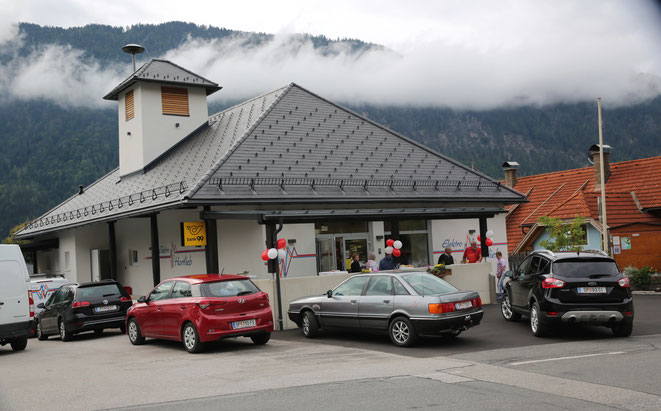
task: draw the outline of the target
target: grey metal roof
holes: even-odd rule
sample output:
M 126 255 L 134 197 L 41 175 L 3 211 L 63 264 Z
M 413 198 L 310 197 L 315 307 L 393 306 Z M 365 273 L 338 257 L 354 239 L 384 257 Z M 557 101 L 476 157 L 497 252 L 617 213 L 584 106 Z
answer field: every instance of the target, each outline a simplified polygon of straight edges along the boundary
M 478 172 L 312 93 L 293 83 L 275 106 L 237 144 L 189 194 L 191 202 L 202 203 L 220 201 L 247 202 L 343 202 L 408 201 L 425 200 L 450 202 L 465 201 L 498 201 L 508 203 L 525 201 L 523 195 Z
M 430 207 L 444 207 L 453 202 L 474 202 L 503 204 L 526 201 L 523 195 L 482 174 L 316 95 L 294 83 L 213 115 L 205 124 L 147 167 L 144 173 L 120 178 L 117 168 L 85 189 L 83 194 L 73 196 L 35 220 L 16 234 L 19 239 L 95 222 L 108 221 L 188 204 L 286 203 L 295 205 L 308 202 L 365 204 L 368 208 L 384 202 L 413 204 L 430 202 Z
M 98 221 L 107 221 L 130 215 L 135 215 L 181 203 L 185 195 L 246 131 L 285 91 L 285 87 L 255 98 L 211 116 L 208 120 L 208 124 L 187 137 L 183 141 L 154 162 L 144 174 L 138 174 L 120 179 L 117 168 L 84 189 L 84 193 L 80 195 L 76 194 L 33 221 L 17 233 L 17 238 L 25 237 Z
M 118 96 L 122 91 L 138 81 L 148 81 L 166 84 L 205 87 L 207 96 L 221 89 L 218 84 L 211 81 L 171 62 L 167 60 L 155 59 L 151 59 L 138 69 L 111 91 L 102 98 L 106 100 L 118 100 Z

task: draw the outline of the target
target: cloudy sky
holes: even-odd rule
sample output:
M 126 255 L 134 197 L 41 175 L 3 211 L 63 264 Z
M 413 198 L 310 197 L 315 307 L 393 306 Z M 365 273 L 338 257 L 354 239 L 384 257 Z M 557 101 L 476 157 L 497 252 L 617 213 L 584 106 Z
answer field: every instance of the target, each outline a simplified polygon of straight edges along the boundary
M 250 97 L 293 81 L 329 98 L 352 103 L 427 105 L 457 108 L 487 109 L 496 107 L 594 100 L 601 96 L 607 106 L 632 104 L 661 94 L 661 2 L 649 0 L 528 1 L 524 0 L 455 0 L 279 1 L 154 1 L 114 0 L 110 2 L 75 0 L 0 0 L 0 46 L 6 50 L 22 41 L 16 27 L 17 21 L 65 27 L 95 23 L 122 26 L 178 20 L 239 30 L 275 33 L 275 40 L 261 47 L 245 50 L 237 39 L 220 42 L 189 39 L 165 56 L 225 86 L 217 98 L 236 99 Z M 73 100 L 62 90 L 78 90 L 80 104 L 104 105 L 99 97 L 126 76 L 125 67 L 104 67 L 97 63 L 79 61 L 85 51 L 59 46 L 40 47 L 27 56 L 14 58 L 0 66 L 0 86 L 8 91 L 6 98 L 44 98 L 62 102 Z M 346 52 L 324 57 L 306 43 L 291 47 L 291 33 L 324 34 L 331 38 L 351 37 L 384 45 L 387 51 L 375 51 L 356 56 Z

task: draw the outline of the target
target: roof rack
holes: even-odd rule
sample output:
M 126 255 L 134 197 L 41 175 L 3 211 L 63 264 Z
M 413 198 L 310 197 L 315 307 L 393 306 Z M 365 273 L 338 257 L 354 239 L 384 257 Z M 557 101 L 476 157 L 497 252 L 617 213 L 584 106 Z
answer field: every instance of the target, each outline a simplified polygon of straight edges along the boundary
M 584 253 L 595 254 L 603 256 L 608 256 L 608 254 L 601 250 L 587 249 L 586 250 L 582 250 L 579 252 L 577 253 Z
M 534 253 L 542 254 L 546 254 L 550 256 L 555 256 L 555 255 L 552 251 L 548 250 L 535 250 Z

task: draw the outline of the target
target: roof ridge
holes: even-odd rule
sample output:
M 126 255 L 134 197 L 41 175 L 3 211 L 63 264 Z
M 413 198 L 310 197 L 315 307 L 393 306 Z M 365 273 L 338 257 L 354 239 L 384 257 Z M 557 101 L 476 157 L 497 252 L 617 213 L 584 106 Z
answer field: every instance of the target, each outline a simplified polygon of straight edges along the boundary
M 283 93 L 276 98 L 240 137 L 229 148 L 218 161 L 211 166 L 211 167 L 187 193 L 182 198 L 184 201 L 194 195 L 211 177 L 247 138 L 257 126 L 272 110 L 293 87 L 295 83 L 290 83 L 289 85 L 271 92 L 272 93 L 284 89 Z M 236 106 L 237 107 L 243 105 L 243 103 Z
M 523 194 L 501 183 L 500 180 L 493 178 L 477 170 L 471 168 L 449 157 L 405 136 L 394 130 L 388 128 L 352 110 L 325 98 L 301 86 L 296 83 L 292 82 L 290 86 L 296 87 L 329 104 L 347 112 L 348 113 L 360 119 L 369 123 L 374 126 L 394 135 L 415 146 L 434 155 L 439 157 L 448 162 L 465 170 L 475 174 L 479 177 L 496 184 L 517 195 L 523 197 Z
M 290 84 L 274 90 L 267 92 L 245 101 L 239 103 L 209 116 L 209 123 L 213 118 L 214 122 L 218 116 L 219 117 L 223 114 L 229 111 L 248 104 L 256 100 L 264 97 L 270 94 L 272 94 L 280 90 L 284 90 L 288 87 L 290 87 L 291 83 Z

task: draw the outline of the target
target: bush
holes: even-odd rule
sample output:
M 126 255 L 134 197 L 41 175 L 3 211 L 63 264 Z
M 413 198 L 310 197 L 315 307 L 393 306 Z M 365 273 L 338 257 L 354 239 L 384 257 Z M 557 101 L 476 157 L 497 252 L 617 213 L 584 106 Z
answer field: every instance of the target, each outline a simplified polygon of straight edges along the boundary
M 650 288 L 651 284 L 651 278 L 653 273 L 653 269 L 649 266 L 645 266 L 640 269 L 636 269 L 635 267 L 626 267 L 623 273 L 630 278 L 631 284 L 633 287 L 639 290 L 645 290 Z

